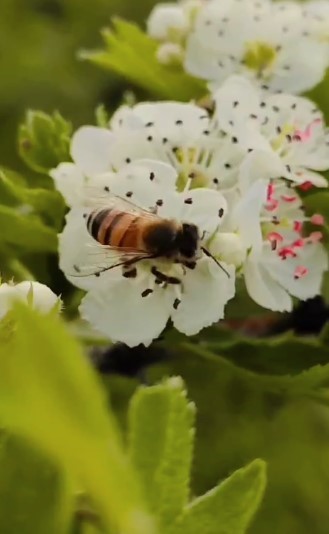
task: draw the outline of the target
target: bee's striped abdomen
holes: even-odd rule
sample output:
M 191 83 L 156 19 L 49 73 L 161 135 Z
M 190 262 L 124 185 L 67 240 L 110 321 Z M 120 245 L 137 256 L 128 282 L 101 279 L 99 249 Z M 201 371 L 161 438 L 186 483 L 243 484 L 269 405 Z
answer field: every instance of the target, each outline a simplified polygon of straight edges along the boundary
M 97 240 L 100 244 L 122 248 L 136 248 L 136 239 L 138 232 L 136 232 L 136 226 L 134 223 L 141 217 L 113 208 L 109 208 L 107 209 L 97 210 L 90 214 L 87 220 L 87 228 L 92 237 Z

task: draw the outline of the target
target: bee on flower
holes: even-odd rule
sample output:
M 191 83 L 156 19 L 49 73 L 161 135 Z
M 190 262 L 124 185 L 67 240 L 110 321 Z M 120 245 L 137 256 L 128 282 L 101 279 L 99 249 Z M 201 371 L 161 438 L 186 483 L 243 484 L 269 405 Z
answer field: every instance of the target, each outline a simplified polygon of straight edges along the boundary
M 107 191 L 103 198 L 90 196 L 86 205 L 72 208 L 67 216 L 65 228 L 60 237 L 60 267 L 72 283 L 87 291 L 80 307 L 81 316 L 106 336 L 133 346 L 140 344 L 148 345 L 159 336 L 170 320 L 177 329 L 190 336 L 224 317 L 225 304 L 234 296 L 235 288 L 234 267 L 218 261 L 212 253 L 212 240 L 226 215 L 226 201 L 222 194 L 205 188 L 182 192 L 175 191 L 176 172 L 167 164 L 149 160 L 128 165 L 118 173 L 107 176 Z M 134 198 L 134 204 L 127 200 L 127 192 Z

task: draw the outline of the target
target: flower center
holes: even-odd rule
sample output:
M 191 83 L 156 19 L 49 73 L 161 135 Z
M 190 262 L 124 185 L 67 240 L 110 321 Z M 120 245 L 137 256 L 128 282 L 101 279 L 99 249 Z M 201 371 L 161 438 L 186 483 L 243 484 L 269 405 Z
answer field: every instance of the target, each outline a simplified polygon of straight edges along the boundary
M 182 191 L 188 189 L 192 189 L 209 186 L 209 179 L 206 172 L 206 167 L 207 161 L 210 156 L 206 151 L 202 151 L 196 148 L 191 147 L 189 148 L 177 148 L 175 151 L 175 166 L 178 170 L 179 174 L 176 186 L 178 191 Z
M 256 71 L 259 77 L 264 77 L 269 76 L 269 71 L 272 67 L 277 57 L 277 53 L 274 47 L 265 42 L 259 41 L 251 41 L 246 43 L 246 50 L 243 59 L 244 64 L 249 68 Z

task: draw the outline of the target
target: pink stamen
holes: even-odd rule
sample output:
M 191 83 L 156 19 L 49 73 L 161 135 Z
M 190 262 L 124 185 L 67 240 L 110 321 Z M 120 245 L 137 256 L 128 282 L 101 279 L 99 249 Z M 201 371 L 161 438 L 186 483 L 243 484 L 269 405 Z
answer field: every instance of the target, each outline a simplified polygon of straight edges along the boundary
M 299 187 L 302 191 L 306 191 L 310 190 L 313 186 L 312 182 L 308 181 L 307 181 L 303 182 L 303 183 L 299 185 Z
M 283 236 L 277 232 L 272 232 L 268 234 L 267 239 L 270 241 L 272 250 L 276 250 L 277 248 L 278 243 L 281 243 L 283 240 Z
M 265 209 L 270 212 L 271 212 L 277 209 L 278 205 L 279 205 L 279 201 L 274 199 L 273 199 L 269 202 L 271 203 L 266 204 Z
M 273 184 L 269 184 L 267 188 L 267 200 L 268 202 L 272 201 L 274 193 L 275 186 Z
M 286 202 L 291 203 L 297 200 L 297 197 L 295 196 L 281 195 L 281 199 Z
M 311 137 L 313 133 L 312 131 L 317 124 L 322 123 L 322 119 L 318 118 L 313 121 L 306 127 L 304 131 L 298 130 L 296 130 L 294 135 L 301 141 L 304 142 L 308 141 Z
M 323 236 L 322 232 L 318 231 L 317 232 L 313 232 L 309 235 L 307 239 L 308 243 L 316 243 L 320 242 L 323 238 Z
M 320 214 L 314 214 L 310 219 L 311 223 L 313 223 L 315 225 L 323 226 L 325 224 L 325 220 L 323 216 Z
M 291 244 L 292 249 L 297 248 L 302 248 L 304 247 L 306 242 L 305 239 L 301 238 L 297 240 L 292 243 L 292 246 Z
M 294 251 L 292 247 L 285 247 L 281 249 L 278 254 L 284 260 L 288 258 L 289 257 L 293 258 L 297 257 L 297 255 Z
M 301 221 L 294 221 L 294 231 L 298 233 L 301 233 L 302 232 L 303 224 Z
M 305 276 L 309 273 L 309 271 L 306 267 L 302 266 L 297 266 L 294 272 L 294 279 L 297 280 Z

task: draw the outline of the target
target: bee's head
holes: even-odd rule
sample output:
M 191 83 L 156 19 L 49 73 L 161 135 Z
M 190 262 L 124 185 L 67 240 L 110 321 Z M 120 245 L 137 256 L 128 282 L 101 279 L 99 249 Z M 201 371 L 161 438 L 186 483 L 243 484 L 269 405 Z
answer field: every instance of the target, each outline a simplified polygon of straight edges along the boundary
M 183 223 L 180 230 L 177 232 L 176 241 L 176 245 L 180 255 L 187 260 L 194 260 L 199 257 L 200 241 L 199 233 L 198 228 L 196 225 L 188 223 Z

